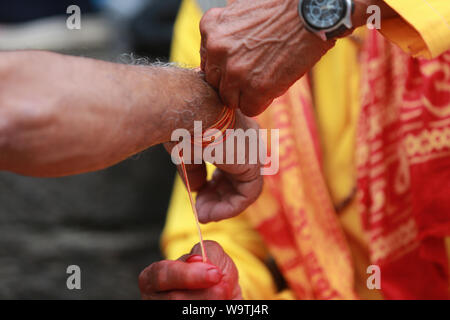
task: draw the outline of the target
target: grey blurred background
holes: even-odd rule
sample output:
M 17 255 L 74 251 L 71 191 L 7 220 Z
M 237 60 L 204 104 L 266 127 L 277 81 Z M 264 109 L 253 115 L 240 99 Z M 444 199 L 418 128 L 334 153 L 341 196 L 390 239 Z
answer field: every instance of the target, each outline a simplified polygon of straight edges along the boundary
M 0 299 L 136 299 L 140 297 L 136 279 L 141 270 L 151 263 L 162 258 L 159 249 L 159 237 L 163 226 L 175 171 L 168 154 L 160 147 L 155 147 L 104 171 L 63 178 L 51 179 L 28 178 L 0 171 Z M 0 0 L 0 50 L 29 49 L 42 49 L 118 62 L 124 53 L 164 60 L 168 60 L 173 25 L 180 4 L 180 0 L 16 0 Z M 81 290 L 68 290 L 66 286 L 66 268 L 73 264 L 81 266 Z M 67 7 L 74 4 L 81 8 L 81 30 L 70 30 L 66 28 Z

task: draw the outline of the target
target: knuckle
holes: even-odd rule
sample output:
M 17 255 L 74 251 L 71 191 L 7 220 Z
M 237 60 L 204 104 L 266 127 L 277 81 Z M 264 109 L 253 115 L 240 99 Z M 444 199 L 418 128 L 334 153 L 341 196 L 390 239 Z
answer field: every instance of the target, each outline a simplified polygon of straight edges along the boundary
M 207 18 L 216 23 L 219 18 L 223 9 L 218 7 L 216 7 L 208 10 L 205 14 L 206 16 L 207 14 Z
M 189 286 L 196 282 L 197 281 L 202 279 L 199 279 L 199 270 L 197 269 L 191 268 L 187 268 L 185 271 L 184 284 L 187 286 Z
M 164 286 L 167 280 L 167 268 L 160 268 L 159 272 L 155 274 L 155 282 L 154 284 L 157 291 L 163 290 L 161 289 L 165 287 Z
M 258 78 L 255 78 L 249 83 L 249 87 L 252 89 L 250 90 L 261 93 L 267 91 L 269 87 L 268 81 L 263 79 Z
M 219 18 L 221 10 L 223 9 L 217 8 L 213 8 L 209 10 L 205 12 L 205 13 L 201 19 L 200 24 L 200 30 L 203 35 L 203 33 L 207 33 L 211 30 L 214 30 L 214 26 Z

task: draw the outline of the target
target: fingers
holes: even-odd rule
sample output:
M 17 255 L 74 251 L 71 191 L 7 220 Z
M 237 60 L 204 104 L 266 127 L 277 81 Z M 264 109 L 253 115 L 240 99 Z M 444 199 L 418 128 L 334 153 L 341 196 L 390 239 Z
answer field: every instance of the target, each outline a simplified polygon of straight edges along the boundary
M 257 132 L 253 137 L 256 141 L 250 138 L 245 140 L 245 152 L 239 152 L 237 146 L 240 140 L 230 136 L 226 139 L 235 139 L 230 148 L 225 148 L 225 159 L 232 159 L 233 163 L 215 163 L 218 169 L 214 172 L 212 179 L 204 184 L 198 191 L 196 200 L 196 206 L 200 222 L 205 223 L 212 221 L 217 221 L 233 217 L 241 213 L 256 200 L 262 191 L 263 181 L 261 174 L 261 166 L 264 162 L 261 156 L 265 152 L 259 152 L 253 157 L 249 154 L 262 147 L 259 141 L 260 137 Z M 244 117 L 240 112 L 236 112 L 236 128 L 240 128 L 245 130 L 252 129 L 257 130 L 259 128 L 256 122 L 252 119 Z M 251 148 L 252 142 L 257 148 Z M 239 157 L 243 154 L 243 158 Z M 249 158 L 253 158 L 252 162 Z
M 207 182 L 203 188 L 198 191 L 196 202 L 196 206 L 200 222 L 205 223 L 213 221 L 217 221 L 233 217 L 239 214 L 254 202 L 262 191 L 263 181 L 262 177 L 258 175 L 253 179 L 241 181 L 239 175 L 229 175 L 218 169 L 215 172 L 211 181 Z
M 201 37 L 200 58 L 201 56 L 201 68 L 206 74 L 206 68 L 208 61 L 210 65 L 214 62 L 210 59 L 217 59 L 218 56 L 214 46 L 210 46 L 214 39 L 209 37 L 210 32 L 214 30 L 217 26 L 217 22 L 220 15 L 222 11 L 222 8 L 212 8 L 205 13 L 202 18 L 200 22 L 199 26 Z M 214 87 L 218 89 L 218 86 Z M 209 70 L 210 72 L 213 70 Z M 217 65 L 220 66 L 220 64 Z
M 208 83 L 213 87 L 217 90 L 220 86 L 222 73 L 221 72 L 221 68 L 218 66 L 213 64 L 208 61 L 205 66 L 205 78 Z
M 240 96 L 240 100 L 239 105 L 242 113 L 249 117 L 254 117 L 260 114 L 266 110 L 272 103 L 274 99 L 268 99 L 264 96 L 260 96 L 256 95 L 252 92 L 247 91 Z
M 238 283 L 239 275 L 236 267 L 233 261 L 226 253 L 219 243 L 211 240 L 205 240 L 204 243 L 206 253 L 209 261 L 213 264 L 217 266 L 221 270 L 223 274 L 223 278 L 219 284 L 224 291 L 220 293 L 225 295 L 224 299 L 242 299 L 241 291 Z M 199 255 L 201 253 L 201 249 L 200 244 L 198 244 L 192 248 L 191 254 L 195 254 Z M 218 299 L 222 299 L 219 296 Z
M 230 74 L 225 72 L 223 79 L 220 83 L 219 90 L 220 96 L 224 105 L 228 106 L 228 107 L 236 109 L 240 107 L 240 91 L 236 79 L 231 78 Z
M 222 274 L 218 268 L 212 265 L 198 262 L 189 263 L 177 260 L 177 261 L 164 260 L 152 264 L 142 271 L 139 277 L 139 286 L 142 293 L 149 294 L 157 293 L 174 290 L 191 290 L 208 288 L 220 282 Z
M 226 67 L 227 59 L 227 51 L 225 46 L 219 41 L 217 41 L 217 37 L 213 38 L 209 37 L 210 32 L 217 29 L 217 22 L 223 9 L 219 8 L 214 8 L 205 13 L 200 23 L 200 30 L 202 39 L 200 52 L 201 58 L 201 67 L 205 74 L 206 81 L 213 87 L 219 90 L 222 102 L 229 107 L 234 108 L 239 108 L 239 87 L 234 84 L 234 79 L 230 75 Z

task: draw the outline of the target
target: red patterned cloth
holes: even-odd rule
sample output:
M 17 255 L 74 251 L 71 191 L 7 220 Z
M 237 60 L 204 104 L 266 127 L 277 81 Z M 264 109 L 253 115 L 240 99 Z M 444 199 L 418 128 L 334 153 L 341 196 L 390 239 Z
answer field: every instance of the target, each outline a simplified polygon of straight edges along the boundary
M 364 51 L 363 66 L 362 108 L 358 132 L 358 188 L 364 224 L 369 236 L 369 244 L 372 263 L 381 266 L 382 293 L 389 299 L 449 299 L 449 289 L 448 261 L 444 238 L 450 235 L 450 51 L 433 60 L 415 59 L 408 56 L 375 32 L 369 35 Z

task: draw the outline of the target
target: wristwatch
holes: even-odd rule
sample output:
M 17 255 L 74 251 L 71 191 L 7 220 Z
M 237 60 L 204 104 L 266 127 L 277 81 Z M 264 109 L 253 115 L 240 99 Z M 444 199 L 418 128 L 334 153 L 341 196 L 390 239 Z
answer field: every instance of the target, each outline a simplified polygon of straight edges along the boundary
M 354 10 L 354 0 L 299 0 L 298 8 L 299 14 L 308 30 L 319 36 L 324 41 L 337 38 L 343 35 L 353 27 L 352 20 L 352 14 Z

